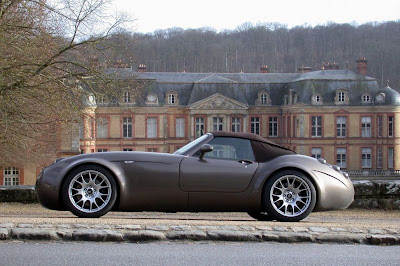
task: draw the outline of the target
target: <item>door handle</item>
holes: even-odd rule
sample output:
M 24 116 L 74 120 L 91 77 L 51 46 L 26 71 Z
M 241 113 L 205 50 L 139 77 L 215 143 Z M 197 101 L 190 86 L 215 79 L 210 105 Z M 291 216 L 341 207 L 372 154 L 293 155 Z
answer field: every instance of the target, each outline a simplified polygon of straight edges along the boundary
M 240 160 L 237 162 L 239 162 L 246 165 L 253 164 L 254 162 L 250 160 L 242 159 L 244 160 Z

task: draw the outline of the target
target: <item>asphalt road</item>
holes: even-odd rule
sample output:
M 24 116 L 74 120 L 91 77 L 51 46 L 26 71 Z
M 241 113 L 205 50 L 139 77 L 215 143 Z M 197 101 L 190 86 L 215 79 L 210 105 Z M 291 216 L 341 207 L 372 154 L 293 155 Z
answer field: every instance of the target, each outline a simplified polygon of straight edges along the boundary
M 22 223 L 45 224 L 107 224 L 111 225 L 126 224 L 149 225 L 237 225 L 260 226 L 302 226 L 307 227 L 312 226 L 361 228 L 389 229 L 400 230 L 400 210 L 390 211 L 379 210 L 377 209 L 372 210 L 350 209 L 342 211 L 337 211 L 314 213 L 299 223 L 260 222 L 253 219 L 245 213 L 169 213 L 151 212 L 129 213 L 112 212 L 98 219 L 81 219 L 76 217 L 69 212 L 52 211 L 44 208 L 37 204 L 4 203 L 0 203 L 0 223 L 12 223 L 17 224 Z
M 139 244 L 126 243 L 122 244 L 70 242 L 64 243 L 0 242 L 0 264 L 4 266 L 9 265 L 133 265 L 242 265 L 378 265 L 399 265 L 400 255 L 398 246 L 335 245 L 323 244 L 236 243 L 161 243 Z

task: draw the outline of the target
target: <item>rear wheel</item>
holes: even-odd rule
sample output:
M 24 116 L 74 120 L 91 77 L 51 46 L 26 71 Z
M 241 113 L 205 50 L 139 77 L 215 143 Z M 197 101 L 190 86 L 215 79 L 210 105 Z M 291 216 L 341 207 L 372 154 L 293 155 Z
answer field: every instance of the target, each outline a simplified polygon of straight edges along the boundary
M 257 220 L 262 221 L 271 221 L 274 219 L 265 212 L 248 212 L 248 215 Z
M 117 191 L 117 187 L 114 179 L 110 173 L 105 169 L 101 167 L 93 165 L 86 165 L 77 168 L 68 175 L 62 187 L 62 198 L 65 205 L 72 213 L 79 217 L 86 218 L 97 218 L 106 214 L 112 207 L 116 201 Z
M 311 213 L 315 206 L 316 202 L 316 191 L 314 186 L 310 179 L 304 174 L 298 171 L 290 170 L 286 170 L 277 173 L 268 180 L 265 187 L 263 195 L 264 205 L 269 215 L 274 219 L 284 222 L 297 222 L 307 217 Z

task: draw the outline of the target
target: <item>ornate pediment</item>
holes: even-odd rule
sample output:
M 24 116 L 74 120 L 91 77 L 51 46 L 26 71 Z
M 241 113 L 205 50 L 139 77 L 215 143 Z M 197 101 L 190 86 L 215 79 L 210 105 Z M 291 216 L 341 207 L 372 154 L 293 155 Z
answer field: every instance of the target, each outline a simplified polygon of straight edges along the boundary
M 249 107 L 245 104 L 232 99 L 217 93 L 213 95 L 190 105 L 189 109 L 200 109 L 204 110 L 211 109 L 209 110 L 222 109 L 240 109 L 247 110 L 248 108 Z

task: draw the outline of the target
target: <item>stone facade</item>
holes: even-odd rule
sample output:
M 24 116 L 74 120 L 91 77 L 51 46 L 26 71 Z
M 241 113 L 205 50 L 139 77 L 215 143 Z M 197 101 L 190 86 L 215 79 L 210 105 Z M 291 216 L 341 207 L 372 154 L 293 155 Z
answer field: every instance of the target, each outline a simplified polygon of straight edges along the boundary
M 265 70 L 260 73 L 161 73 L 145 72 L 145 66 L 141 65 L 140 71 L 124 68 L 107 69 L 108 73 L 118 74 L 120 79 L 136 79 L 147 83 L 139 97 L 133 98 L 134 92 L 126 88 L 119 98 L 111 98 L 106 95 L 94 95 L 96 99 L 89 100 L 82 123 L 62 129 L 59 156 L 69 156 L 75 154 L 108 151 L 138 151 L 173 152 L 204 133 L 219 130 L 249 132 L 255 133 L 294 150 L 298 153 L 326 159 L 330 164 L 337 164 L 346 170 L 356 172 L 383 171 L 389 174 L 400 168 L 400 122 L 400 94 L 389 87 L 380 88 L 376 79 L 366 76 L 367 60 L 363 58 L 358 60 L 360 73 L 355 73 L 347 69 L 342 71 L 337 67 L 313 71 L 302 71 L 298 73 L 269 73 Z M 25 176 L 20 178 L 22 184 L 33 184 L 38 170 L 31 166 L 25 166 Z M 0 176 L 0 186 L 5 178 Z

